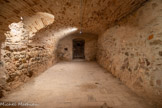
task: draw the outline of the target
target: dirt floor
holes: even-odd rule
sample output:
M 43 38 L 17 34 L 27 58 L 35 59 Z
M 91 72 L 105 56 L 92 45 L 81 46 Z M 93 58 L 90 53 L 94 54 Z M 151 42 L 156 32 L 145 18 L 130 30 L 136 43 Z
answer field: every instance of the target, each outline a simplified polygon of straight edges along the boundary
M 22 86 L 17 90 L 16 90 L 4 98 L 1 99 L 0 107 L 0 108 L 4 108 L 1 104 L 14 104 L 9 106 L 16 106 L 19 108 L 24 108 L 21 106 L 32 106 L 32 108 L 152 108 L 147 104 L 146 104 L 144 100 L 135 94 L 118 80 L 105 70 L 99 66 L 96 62 L 77 61 L 74 61 L 70 62 L 61 62 L 48 69 L 48 70 L 43 73 Z M 4 101 L 7 103 L 2 103 Z

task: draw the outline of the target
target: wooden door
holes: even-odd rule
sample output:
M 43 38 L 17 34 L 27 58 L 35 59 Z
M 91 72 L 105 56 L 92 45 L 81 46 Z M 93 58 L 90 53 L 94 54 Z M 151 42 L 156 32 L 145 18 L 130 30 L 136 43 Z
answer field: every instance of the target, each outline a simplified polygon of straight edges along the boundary
M 84 53 L 84 49 L 85 41 L 84 40 L 74 39 L 73 42 L 73 59 L 84 59 L 85 58 Z

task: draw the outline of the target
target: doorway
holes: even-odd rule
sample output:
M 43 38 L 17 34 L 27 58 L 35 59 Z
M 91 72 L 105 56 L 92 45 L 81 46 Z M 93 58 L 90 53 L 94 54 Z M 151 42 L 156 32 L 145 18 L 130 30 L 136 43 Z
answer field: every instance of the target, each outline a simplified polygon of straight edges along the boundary
M 85 58 L 84 51 L 85 40 L 81 39 L 74 39 L 73 42 L 73 59 L 84 59 Z

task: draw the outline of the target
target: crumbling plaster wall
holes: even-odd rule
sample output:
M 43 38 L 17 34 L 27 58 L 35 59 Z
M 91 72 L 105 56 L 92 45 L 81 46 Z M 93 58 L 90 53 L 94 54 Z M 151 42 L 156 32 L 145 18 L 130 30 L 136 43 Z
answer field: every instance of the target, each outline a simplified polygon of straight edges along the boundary
M 59 60 L 66 60 L 68 61 L 73 59 L 73 39 L 81 39 L 85 40 L 85 45 L 84 50 L 85 60 L 89 61 L 97 59 L 96 58 L 97 42 L 97 35 L 89 34 L 74 34 L 69 36 L 68 36 L 64 38 L 61 40 L 60 41 L 58 47 L 57 53 Z M 67 48 L 67 50 L 64 49 Z
M 110 28 L 99 37 L 98 44 L 98 48 L 97 59 L 99 64 L 101 65 L 118 78 L 138 94 L 148 99 L 149 100 L 153 101 L 158 105 L 162 104 L 162 0 L 150 0 L 139 9 L 127 17 L 123 19 L 114 27 Z

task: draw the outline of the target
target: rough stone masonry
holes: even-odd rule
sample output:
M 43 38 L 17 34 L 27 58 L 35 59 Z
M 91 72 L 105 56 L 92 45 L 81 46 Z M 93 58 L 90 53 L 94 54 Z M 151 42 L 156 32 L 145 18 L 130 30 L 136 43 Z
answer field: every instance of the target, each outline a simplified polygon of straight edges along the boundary
M 83 0 L 83 11 L 81 12 L 80 4 L 80 0 L 69 1 L 59 0 L 20 0 L 18 1 L 0 0 L 0 48 L 1 46 L 0 55 L 0 97 L 1 97 L 11 90 L 18 87 L 33 77 L 44 71 L 51 66 L 60 60 L 72 60 L 72 40 L 76 38 L 81 38 L 85 40 L 85 60 L 91 61 L 97 58 L 97 62 L 117 78 L 118 78 L 133 91 L 155 105 L 155 107 L 161 107 L 162 99 L 162 25 L 162 0 L 124 0 L 120 1 L 116 0 Z M 91 35 L 79 35 L 80 29 L 83 33 Z M 78 35 L 74 36 L 73 37 L 73 33 Z M 68 47 L 68 51 L 64 50 Z M 82 22 L 81 22 L 80 18 L 82 18 Z
M 115 26 L 110 28 L 100 36 L 99 35 L 98 44 L 97 59 L 99 64 L 100 64 L 115 76 L 118 78 L 133 90 L 133 91 L 149 100 L 158 102 L 156 103 L 161 105 L 162 101 L 162 53 L 161 55 L 162 49 L 162 30 L 161 32 L 162 24 L 162 1 L 157 0 L 155 1 L 150 1 L 135 12 L 127 17 L 123 19 Z

